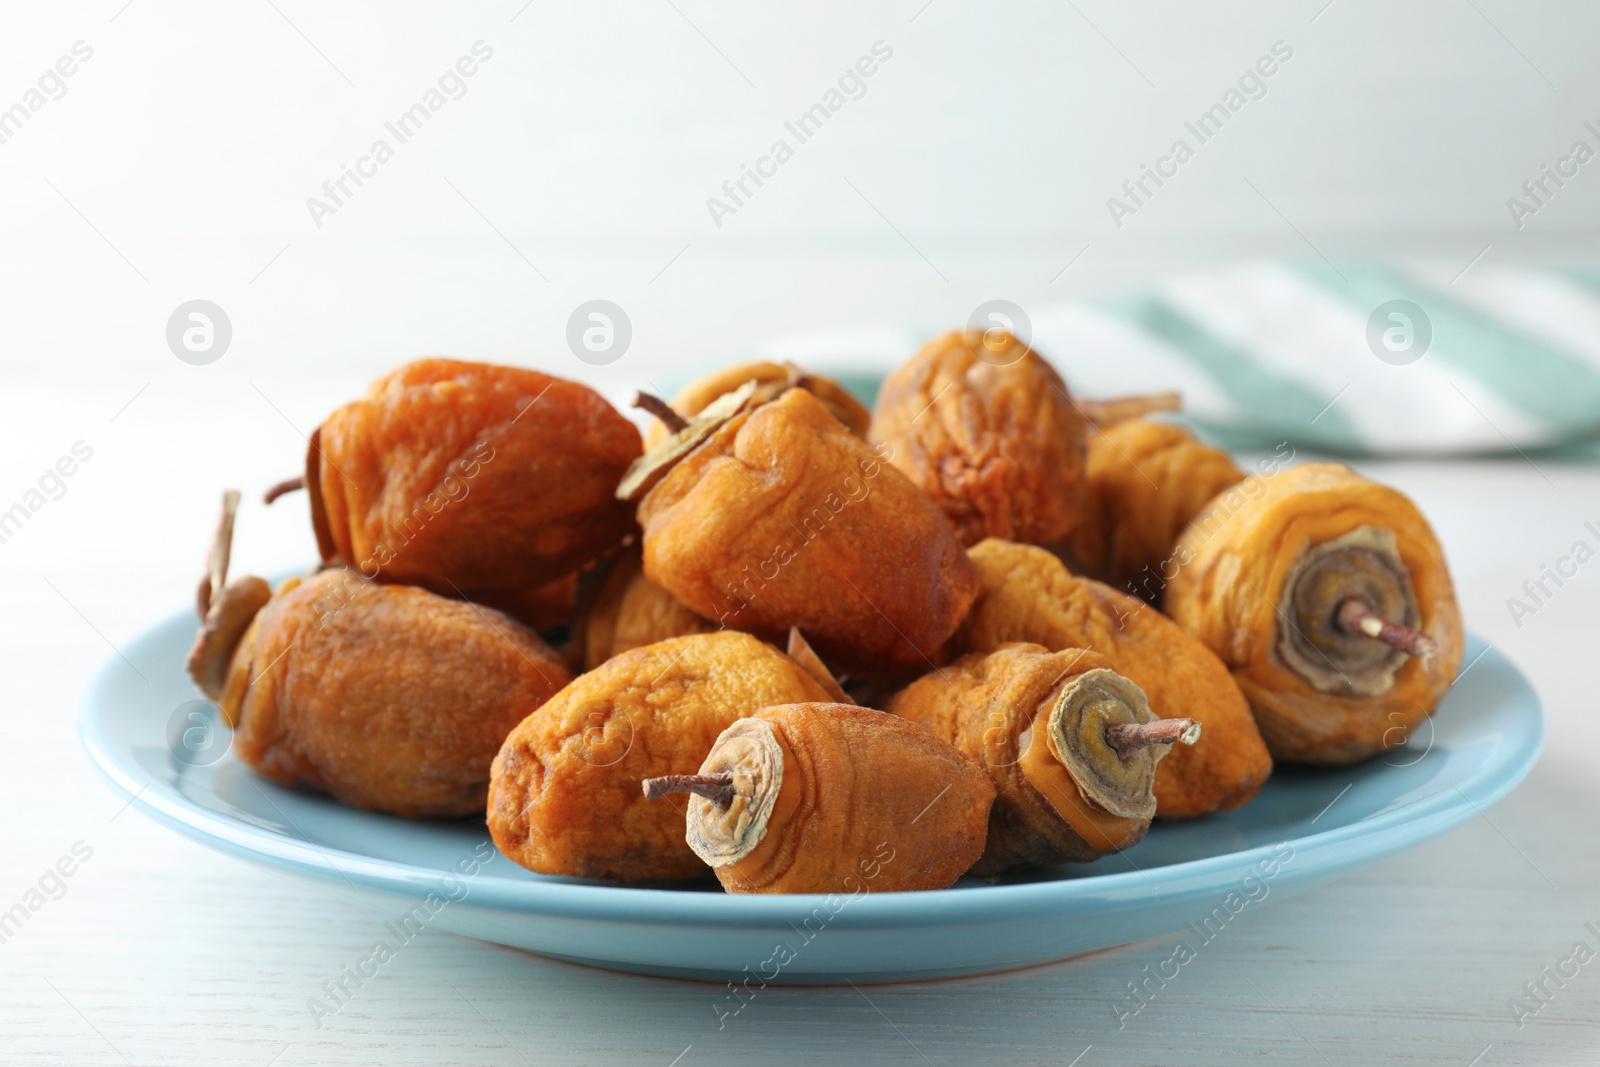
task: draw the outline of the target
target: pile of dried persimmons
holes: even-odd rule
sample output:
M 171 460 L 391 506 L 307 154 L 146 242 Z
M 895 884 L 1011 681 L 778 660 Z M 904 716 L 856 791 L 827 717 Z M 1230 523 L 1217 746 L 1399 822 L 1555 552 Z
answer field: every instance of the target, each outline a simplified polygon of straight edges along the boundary
M 1259 792 L 1275 760 L 1347 765 L 1397 746 L 1436 707 L 1460 664 L 1464 635 L 1443 553 L 1428 524 L 1408 498 L 1336 464 L 1264 462 L 1252 476 L 1178 426 L 1150 419 L 1175 397 L 1075 400 L 1050 364 L 1007 333 L 968 331 L 937 338 L 888 376 L 870 413 L 837 383 L 790 365 L 743 364 L 692 384 L 673 400 L 636 399 L 656 420 L 646 436 L 591 388 L 532 370 L 436 359 L 404 365 L 329 417 L 312 436 L 304 475 L 271 491 L 307 490 L 322 566 L 273 588 L 257 576 L 226 580 L 237 493 L 229 492 L 199 599 L 203 623 L 189 671 L 232 728 L 235 755 L 270 780 L 326 792 L 351 805 L 415 819 L 482 813 L 500 850 L 534 872 L 660 885 L 713 872 L 729 892 L 833 892 L 868 879 L 873 890 L 932 889 L 1021 867 L 1088 861 L 1138 843 L 1154 818 L 1187 819 L 1240 807 Z

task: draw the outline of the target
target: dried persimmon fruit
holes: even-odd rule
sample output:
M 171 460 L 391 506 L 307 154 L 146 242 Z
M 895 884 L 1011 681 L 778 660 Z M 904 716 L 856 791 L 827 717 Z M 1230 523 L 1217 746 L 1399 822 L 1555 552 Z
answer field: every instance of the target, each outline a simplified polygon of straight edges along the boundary
M 910 685 L 889 702 L 887 712 L 923 724 L 986 770 L 999 794 L 991 811 L 985 856 L 972 873 L 986 875 L 1017 867 L 1089 861 L 1132 846 L 1144 837 L 1158 806 L 1154 790 L 1157 766 L 1174 742 L 1196 743 L 1202 728 L 1193 718 L 1159 719 L 1150 709 L 1142 689 L 1112 670 L 1106 657 L 1081 648 L 1049 652 L 1043 646 L 1019 643 L 968 655 Z
M 273 781 L 325 792 L 353 806 L 414 818 L 458 816 L 481 811 L 487 795 L 490 766 L 507 732 L 572 679 L 566 665 L 533 631 L 493 609 L 447 598 L 413 587 L 377 583 L 337 566 L 307 578 L 286 580 L 274 593 L 261 578 L 243 577 L 229 583 L 214 582 L 202 628 L 188 662 L 191 676 L 233 729 L 232 752 L 247 765 Z
M 1145 693 L 1151 710 L 1162 718 L 1193 718 L 1204 724 L 1204 734 L 1196 744 L 1172 751 L 1158 766 L 1154 785 L 1159 817 L 1192 817 L 1239 807 L 1256 795 L 1270 773 L 1272 761 L 1241 689 L 1218 655 L 1148 604 L 1101 583 L 1072 575 L 1060 560 L 1044 549 L 990 539 L 969 550 L 982 590 L 954 643 L 961 652 L 991 652 L 1008 643 L 1027 642 L 1051 649 L 1088 649 L 1104 656 L 1113 670 L 1129 679 Z
M 792 388 L 774 400 L 729 416 L 684 456 L 668 455 L 672 464 L 639 502 L 645 574 L 695 613 L 718 624 L 778 640 L 795 625 L 829 663 L 847 669 L 886 671 L 925 664 L 957 627 L 977 591 L 973 570 L 949 523 L 926 496 L 834 418 L 813 394 Z
M 1099 429 L 1089 435 L 1085 502 L 1080 520 L 1067 543 L 1070 563 L 1082 573 L 1157 604 L 1165 583 L 1177 572 L 1173 549 L 1183 531 L 1217 495 L 1246 478 L 1226 453 L 1203 444 L 1183 427 L 1136 418 Z
M 775 703 L 827 699 L 824 690 L 784 654 L 746 634 L 726 631 L 672 639 L 624 652 L 578 678 L 512 729 L 494 760 L 487 810 L 488 826 L 498 848 L 516 863 L 539 873 L 639 882 L 681 880 L 705 872 L 685 841 L 682 803 L 649 804 L 638 792 L 641 779 L 694 770 L 704 760 L 721 732 L 731 723 Z
M 790 627 L 786 651 L 790 658 L 800 666 L 827 692 L 830 702 L 855 705 L 861 703 L 845 690 L 830 669 L 811 647 L 797 627 Z
M 528 588 L 513 590 L 480 590 L 473 593 L 470 599 L 477 603 L 496 608 L 534 630 L 544 631 L 566 624 L 571 620 L 575 607 L 579 575 L 574 572 L 543 584 Z
M 591 670 L 619 653 L 672 638 L 713 631 L 717 627 L 690 610 L 644 575 L 640 550 L 633 548 L 617 556 L 593 597 L 580 611 L 573 634 L 585 670 Z
M 1049 363 L 1008 332 L 954 331 L 930 342 L 884 379 L 874 407 L 871 435 L 891 447 L 893 465 L 930 496 L 955 525 L 965 546 L 991 536 L 1033 544 L 1055 542 L 1072 532 L 1082 503 L 1087 421 L 1072 400 L 1061 377 Z
M 672 775 L 645 782 L 646 797 L 689 792 L 686 838 L 695 855 L 712 867 L 726 891 L 737 893 L 848 893 L 937 889 L 952 885 L 981 856 L 994 788 L 981 768 L 920 724 L 853 705 L 815 702 L 766 707 L 724 729 L 694 775 Z
M 871 421 L 871 413 L 841 385 L 832 379 L 809 372 L 792 364 L 757 361 L 737 364 L 701 377 L 683 388 L 672 399 L 670 407 L 683 416 L 697 416 L 718 398 L 732 392 L 752 380 L 758 383 L 755 399 L 758 404 L 773 399 L 789 388 L 803 388 L 816 396 L 836 419 L 858 437 L 866 438 Z M 645 435 L 647 447 L 656 447 L 676 428 L 670 415 L 663 413 L 650 426 Z
M 374 382 L 365 395 L 333 412 L 312 436 L 305 479 L 321 554 L 380 580 L 418 585 L 445 595 L 467 596 L 525 590 L 559 579 L 618 546 L 634 527 L 629 507 L 614 498 L 616 482 L 642 450 L 638 430 L 599 394 L 580 384 L 528 369 L 427 358 L 403 366 Z
M 1222 523 L 1193 523 L 1176 545 L 1183 564 L 1167 589 L 1165 605 L 1175 621 L 1223 658 L 1250 702 L 1268 746 L 1279 760 L 1324 764 L 1351 764 L 1405 743 L 1420 722 L 1431 715 L 1453 681 L 1463 655 L 1464 631 L 1443 549 L 1426 520 L 1408 497 L 1336 463 L 1309 463 L 1249 479 L 1238 487 L 1245 503 Z

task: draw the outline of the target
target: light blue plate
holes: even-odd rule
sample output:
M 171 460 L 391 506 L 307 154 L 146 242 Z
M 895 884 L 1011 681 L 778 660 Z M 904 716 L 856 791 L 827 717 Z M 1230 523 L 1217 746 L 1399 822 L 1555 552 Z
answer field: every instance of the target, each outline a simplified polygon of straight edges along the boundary
M 218 747 L 205 750 L 215 709 L 200 702 L 182 667 L 196 624 L 188 614 L 172 617 L 135 640 L 94 678 L 81 708 L 80 731 L 85 750 L 116 791 L 159 821 L 214 848 L 311 878 L 374 907 L 398 929 L 424 925 L 573 961 L 645 973 L 758 983 L 864 981 L 939 977 L 1027 966 L 1173 932 L 1201 941 L 1243 909 L 1304 889 L 1424 841 L 1475 816 L 1508 793 L 1536 763 L 1544 735 L 1538 699 L 1526 680 L 1501 656 L 1474 638 L 1467 651 L 1468 669 L 1413 745 L 1357 768 L 1322 771 L 1279 769 L 1258 797 L 1238 812 L 1188 823 L 1158 824 L 1138 848 L 1096 864 L 1065 866 L 995 885 L 969 879 L 946 891 L 838 896 L 727 896 L 718 889 L 627 888 L 530 874 L 494 852 L 481 821 L 412 822 L 356 810 L 265 782 Z

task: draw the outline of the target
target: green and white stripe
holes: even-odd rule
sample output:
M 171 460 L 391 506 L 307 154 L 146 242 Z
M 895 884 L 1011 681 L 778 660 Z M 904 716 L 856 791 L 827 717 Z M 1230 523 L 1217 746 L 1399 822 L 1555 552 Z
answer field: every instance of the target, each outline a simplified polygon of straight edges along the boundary
M 1393 264 L 1254 261 L 1175 279 L 1117 299 L 1029 309 L 1033 347 L 1059 367 L 1076 396 L 1109 396 L 1168 390 L 1183 392 L 1186 417 L 1230 448 L 1272 447 L 1281 441 L 1337 452 L 1387 454 L 1493 453 L 1544 447 L 1600 437 L 1600 269 L 1534 271 L 1479 262 L 1463 273 L 1459 264 Z M 794 338 L 762 347 L 765 358 L 786 358 L 841 375 L 869 402 L 879 373 L 905 359 L 927 336 L 890 329 Z M 1378 306 L 1399 298 L 1420 306 L 1432 326 L 1431 344 L 1417 361 L 1399 366 L 1379 359 L 1367 342 L 1368 324 Z
M 1039 314 L 1034 321 L 1034 347 L 1057 363 L 1078 394 L 1099 395 L 1183 388 L 1190 417 L 1236 445 L 1290 441 L 1337 451 L 1381 453 L 1496 452 L 1562 443 L 1600 434 L 1600 274 L 1538 272 L 1479 264 L 1459 278 L 1459 266 L 1249 262 L 1171 281 L 1134 296 Z M 1378 306 L 1399 298 L 1421 307 L 1432 325 L 1432 343 L 1420 360 L 1399 366 L 1380 360 L 1367 344 L 1367 322 Z M 1206 388 L 1185 387 L 1199 377 Z

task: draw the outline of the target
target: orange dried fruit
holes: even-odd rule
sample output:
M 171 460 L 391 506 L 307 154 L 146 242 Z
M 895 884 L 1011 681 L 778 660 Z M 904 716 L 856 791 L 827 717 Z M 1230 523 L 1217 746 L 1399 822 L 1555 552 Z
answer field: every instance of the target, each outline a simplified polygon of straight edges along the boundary
M 648 804 L 638 791 L 641 779 L 694 770 L 704 760 L 721 732 L 735 721 L 774 703 L 826 699 L 824 690 L 784 654 L 746 634 L 726 631 L 673 639 L 624 652 L 575 680 L 513 728 L 494 761 L 487 810 L 489 829 L 498 848 L 516 863 L 539 873 L 640 882 L 680 880 L 705 872 L 685 841 L 682 803 Z
M 1225 523 L 1191 525 L 1176 546 L 1183 564 L 1167 589 L 1166 606 L 1176 622 L 1223 658 L 1249 700 L 1268 745 L 1277 759 L 1322 764 L 1351 764 L 1405 743 L 1451 686 L 1463 655 L 1464 631 L 1444 553 L 1427 520 L 1406 496 L 1335 463 L 1309 463 L 1249 479 L 1237 488 L 1246 502 Z
M 813 678 L 827 693 L 830 702 L 844 704 L 859 704 L 857 700 L 844 690 L 830 669 L 811 647 L 797 627 L 790 627 L 786 650 L 790 658 Z
M 574 638 L 581 650 L 584 670 L 592 670 L 619 653 L 672 638 L 713 631 L 716 627 L 690 610 L 644 576 L 640 549 L 632 548 L 616 558 L 590 603 L 584 607 L 576 624 Z
M 473 601 L 502 611 L 534 630 L 547 630 L 569 623 L 574 612 L 579 575 L 575 572 L 530 588 L 505 591 L 477 591 L 470 597 Z
M 239 759 L 272 781 L 327 792 L 346 804 L 412 818 L 460 816 L 483 810 L 491 762 L 510 728 L 571 680 L 565 664 L 535 633 L 499 612 L 411 587 L 375 583 L 346 568 L 331 568 L 305 579 L 290 579 L 273 592 L 262 579 L 244 576 L 215 590 L 188 666 L 192 677 L 234 730 L 232 750 Z
M 1154 784 L 1158 817 L 1190 817 L 1236 808 L 1255 796 L 1270 773 L 1272 762 L 1241 689 L 1217 655 L 1155 609 L 1102 583 L 1072 575 L 1061 561 L 1044 549 L 989 539 L 969 551 L 983 589 L 954 643 L 962 651 L 991 652 L 1010 642 L 1039 644 L 1051 650 L 1088 649 L 1104 656 L 1112 669 L 1142 689 L 1153 712 L 1163 718 L 1194 718 L 1205 725 L 1199 743 L 1171 752 L 1158 767 Z
M 886 711 L 925 725 L 987 771 L 999 794 L 991 812 L 984 858 L 973 873 L 992 874 L 1016 867 L 1089 861 L 1131 847 L 1143 838 L 1158 807 L 1154 790 L 1158 766 L 1173 742 L 1195 743 L 1201 728 L 1193 719 L 1159 719 L 1150 709 L 1141 689 L 1111 669 L 1106 657 L 1080 648 L 1052 652 L 1039 645 L 1010 644 L 986 654 L 972 653 L 910 685 L 890 702 Z
M 442 594 L 468 597 L 532 589 L 572 573 L 588 561 L 615 549 L 633 529 L 631 510 L 613 496 L 617 481 L 641 451 L 638 430 L 597 393 L 582 385 L 533 370 L 443 359 L 426 359 L 407 364 L 374 382 L 365 396 L 333 412 L 312 436 L 305 477 L 321 554 L 383 581 L 415 584 Z
M 1080 520 L 1068 541 L 1070 563 L 1083 573 L 1157 604 L 1163 588 L 1178 570 L 1172 552 L 1181 533 L 1218 495 L 1246 478 L 1226 453 L 1202 444 L 1187 430 L 1171 424 L 1135 419 L 1100 429 L 1089 436 L 1085 502 Z
M 791 363 L 781 364 L 763 361 L 740 363 L 706 375 L 687 385 L 672 398 L 671 407 L 684 416 L 697 416 L 720 397 L 752 381 L 758 383 L 754 401 L 758 404 L 774 399 L 789 388 L 798 387 L 813 393 L 837 420 L 858 437 L 866 438 L 872 414 L 841 385 L 832 379 L 809 372 Z M 654 448 L 669 436 L 674 428 L 667 425 L 668 420 L 658 418 L 648 429 L 645 436 L 647 448 Z
M 994 788 L 982 770 L 922 725 L 845 703 L 795 703 L 764 708 L 724 729 L 694 776 L 673 776 L 645 783 L 646 797 L 690 791 L 686 838 L 695 855 L 712 867 L 725 890 L 735 893 L 848 893 L 936 889 L 953 884 L 981 855 Z
M 894 466 L 928 494 L 955 525 L 965 546 L 992 536 L 1029 543 L 1051 543 L 1071 533 L 1082 505 L 1086 422 L 1051 365 L 1008 332 L 969 330 L 952 332 L 930 342 L 884 379 L 874 409 L 871 435 L 891 447 Z
M 778 640 L 797 625 L 825 659 L 841 668 L 885 671 L 927 663 L 958 625 L 977 590 L 972 568 L 947 521 L 927 497 L 838 422 L 815 396 L 793 388 L 775 400 L 733 416 L 664 475 L 639 503 L 645 575 L 698 615 L 725 626 Z

